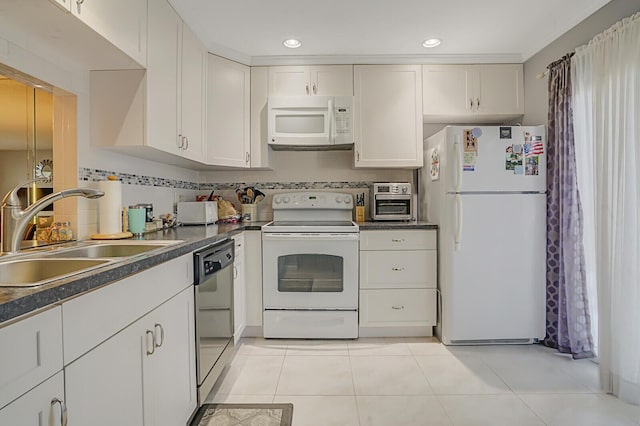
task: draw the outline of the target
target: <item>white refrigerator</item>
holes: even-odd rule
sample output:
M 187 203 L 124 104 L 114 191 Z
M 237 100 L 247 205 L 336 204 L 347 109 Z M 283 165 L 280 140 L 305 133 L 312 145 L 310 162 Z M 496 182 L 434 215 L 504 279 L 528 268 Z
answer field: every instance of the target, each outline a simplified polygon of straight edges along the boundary
M 449 126 L 424 141 L 425 163 L 419 174 L 419 219 L 439 224 L 438 252 L 439 266 L 440 314 L 436 332 L 444 344 L 530 343 L 545 337 L 546 189 L 546 135 L 544 126 Z

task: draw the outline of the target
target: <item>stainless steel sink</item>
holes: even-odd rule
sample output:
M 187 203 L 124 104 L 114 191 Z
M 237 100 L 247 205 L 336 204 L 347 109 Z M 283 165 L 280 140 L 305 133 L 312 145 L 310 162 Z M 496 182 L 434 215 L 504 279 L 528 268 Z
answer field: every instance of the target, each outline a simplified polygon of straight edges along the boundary
M 44 284 L 52 280 L 62 278 L 83 272 L 114 261 L 109 259 L 70 259 L 38 258 L 36 259 L 25 259 L 9 261 L 0 263 L 0 287 L 32 287 Z
M 49 254 L 47 257 L 62 258 L 114 258 L 129 257 L 152 251 L 170 244 L 174 244 L 181 241 L 162 241 L 159 240 L 155 241 L 126 242 L 118 243 L 99 243 L 92 245 L 77 247 Z

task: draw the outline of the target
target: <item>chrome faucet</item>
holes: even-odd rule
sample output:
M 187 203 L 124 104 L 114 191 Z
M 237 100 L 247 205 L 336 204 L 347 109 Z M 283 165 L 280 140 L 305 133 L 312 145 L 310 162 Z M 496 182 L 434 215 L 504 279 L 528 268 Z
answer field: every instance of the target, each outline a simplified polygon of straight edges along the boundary
M 14 254 L 20 251 L 20 244 L 27 226 L 31 219 L 39 212 L 54 202 L 66 197 L 75 196 L 81 196 L 92 199 L 98 198 L 103 196 L 104 192 L 87 188 L 73 188 L 54 193 L 44 197 L 23 210 L 18 197 L 18 190 L 27 185 L 36 182 L 47 182 L 48 178 L 36 178 L 20 184 L 7 193 L 2 202 L 2 243 L 2 250 L 0 254 Z

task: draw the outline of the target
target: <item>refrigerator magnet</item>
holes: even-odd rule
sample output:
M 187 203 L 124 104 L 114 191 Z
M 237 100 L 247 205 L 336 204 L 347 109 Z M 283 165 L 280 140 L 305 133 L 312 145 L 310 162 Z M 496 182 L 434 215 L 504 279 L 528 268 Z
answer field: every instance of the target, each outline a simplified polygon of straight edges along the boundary
M 478 149 L 478 140 L 476 136 L 474 136 L 473 131 L 472 129 L 465 129 L 464 132 L 464 151 L 465 153 L 469 152 L 473 152 L 477 153 Z
M 481 137 L 483 133 L 481 128 L 477 127 L 476 127 L 472 129 L 472 135 L 476 138 L 477 138 Z
M 514 169 L 514 174 L 517 175 L 523 175 L 523 166 L 521 165 L 516 165 Z
M 429 153 L 430 163 L 430 177 L 433 182 L 439 179 L 439 170 L 440 166 L 439 161 L 439 151 L 437 147 L 431 149 Z
M 505 170 L 515 172 L 517 165 L 522 167 L 523 163 L 523 159 L 522 148 L 519 153 L 514 152 L 514 144 L 506 147 L 505 162 Z
M 500 127 L 499 129 L 500 139 L 510 139 L 512 138 L 511 127 Z
M 477 153 L 475 152 L 464 152 L 464 156 L 463 171 L 475 171 L 475 167 L 477 158 Z
M 539 156 L 532 156 L 528 158 L 527 158 L 525 162 L 525 175 L 529 175 L 531 176 L 540 174 L 539 173 Z

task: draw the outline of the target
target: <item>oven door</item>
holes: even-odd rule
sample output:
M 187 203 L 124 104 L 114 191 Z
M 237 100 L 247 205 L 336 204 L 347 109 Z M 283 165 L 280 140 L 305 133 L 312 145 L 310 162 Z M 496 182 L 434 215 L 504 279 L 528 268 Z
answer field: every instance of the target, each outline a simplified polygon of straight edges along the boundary
M 373 204 L 374 211 L 372 213 L 372 218 L 375 220 L 407 220 L 411 219 L 411 197 L 399 196 L 394 196 L 376 195 Z
M 358 234 L 308 233 L 264 233 L 263 238 L 263 301 L 265 309 L 321 309 L 333 310 L 337 309 L 356 310 L 358 305 Z

